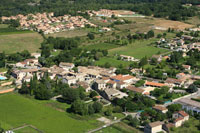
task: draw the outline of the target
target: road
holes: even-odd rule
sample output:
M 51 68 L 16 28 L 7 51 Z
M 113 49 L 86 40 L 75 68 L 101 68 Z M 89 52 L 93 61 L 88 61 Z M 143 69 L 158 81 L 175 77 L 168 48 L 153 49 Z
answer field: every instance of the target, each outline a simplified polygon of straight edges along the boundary
M 98 128 L 92 130 L 87 133 L 93 133 L 98 131 L 102 129 L 110 126 L 119 122 L 127 116 L 124 117 L 119 119 L 111 122 L 111 123 L 106 124 Z

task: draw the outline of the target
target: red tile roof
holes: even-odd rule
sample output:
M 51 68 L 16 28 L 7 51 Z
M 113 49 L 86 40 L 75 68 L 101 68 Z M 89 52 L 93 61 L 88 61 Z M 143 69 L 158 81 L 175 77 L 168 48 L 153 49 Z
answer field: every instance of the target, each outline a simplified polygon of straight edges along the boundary
M 113 79 L 122 81 L 127 80 L 134 78 L 133 76 L 129 75 L 122 75 L 121 74 L 111 77 Z
M 162 83 L 150 82 L 148 80 L 145 84 L 150 86 L 154 86 L 159 87 L 165 86 L 166 85 Z
M 180 121 L 184 119 L 183 117 L 180 117 L 174 120 L 174 122 L 176 122 Z
M 127 89 L 138 93 L 143 93 L 145 91 L 143 89 L 134 87 L 135 86 L 128 86 Z
M 188 116 L 188 114 L 184 111 L 179 111 L 178 113 L 184 117 Z
M 153 108 L 157 110 L 163 111 L 168 109 L 164 107 L 159 105 L 155 105 Z
M 110 80 L 106 83 L 109 84 L 115 84 L 116 82 L 112 80 Z

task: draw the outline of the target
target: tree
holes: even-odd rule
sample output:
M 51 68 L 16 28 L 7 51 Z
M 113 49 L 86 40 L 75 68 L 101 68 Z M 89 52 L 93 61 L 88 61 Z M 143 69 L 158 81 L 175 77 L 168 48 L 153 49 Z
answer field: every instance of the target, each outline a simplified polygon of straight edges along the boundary
M 103 113 L 107 116 L 112 116 L 112 108 L 111 107 L 107 108 L 107 110 Z
M 92 105 L 95 111 L 95 113 L 98 113 L 102 111 L 103 105 L 102 104 L 98 102 L 94 102 L 93 105 Z
M 172 104 L 167 107 L 170 112 L 173 113 L 177 111 L 180 111 L 182 107 L 182 105 L 180 104 Z
M 90 98 L 92 98 L 99 95 L 98 94 L 96 91 L 91 91 L 90 94 Z
M 77 100 L 73 102 L 71 106 L 71 111 L 77 114 L 83 115 L 87 115 L 88 113 L 88 109 L 87 104 L 84 103 L 84 101 L 78 100 Z
M 147 57 L 144 57 L 140 60 L 139 65 L 141 67 L 142 67 L 147 64 L 148 64 L 148 62 Z
M 34 94 L 36 99 L 43 100 L 49 100 L 53 95 L 52 96 L 52 91 L 49 89 L 43 84 L 39 84 L 37 88 L 37 89 L 34 90 Z
M 199 91 L 197 90 L 199 89 L 195 86 L 197 85 L 191 84 L 186 90 L 187 92 L 192 93 Z
M 88 33 L 87 35 L 90 40 L 94 40 L 95 38 L 94 34 L 92 33 Z
M 136 82 L 135 87 L 140 87 L 144 85 L 145 81 L 144 80 L 140 80 Z
M 1 123 L 0 125 L 0 133 L 4 133 L 5 130 L 1 127 Z
M 62 93 L 63 99 L 67 101 L 72 103 L 73 102 L 76 100 L 80 99 L 79 91 L 76 89 L 69 88 L 65 88 Z
M 140 122 L 136 117 L 130 120 L 131 127 L 132 126 L 137 128 L 139 126 Z
M 149 38 L 151 38 L 155 36 L 154 32 L 155 31 L 152 30 L 148 31 L 147 36 Z
M 92 104 L 91 103 L 88 107 L 88 112 L 90 115 L 95 113 L 95 111 Z

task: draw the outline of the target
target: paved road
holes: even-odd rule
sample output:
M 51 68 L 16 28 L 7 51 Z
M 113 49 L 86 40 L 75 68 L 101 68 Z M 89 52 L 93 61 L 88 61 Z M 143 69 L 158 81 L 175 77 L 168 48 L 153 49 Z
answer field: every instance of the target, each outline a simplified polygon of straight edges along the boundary
M 110 123 L 104 125 L 98 128 L 92 130 L 87 133 L 90 133 L 96 132 L 102 129 L 110 126 L 119 122 L 126 117 L 122 117 L 124 118 L 121 118 L 117 120 L 113 121 Z

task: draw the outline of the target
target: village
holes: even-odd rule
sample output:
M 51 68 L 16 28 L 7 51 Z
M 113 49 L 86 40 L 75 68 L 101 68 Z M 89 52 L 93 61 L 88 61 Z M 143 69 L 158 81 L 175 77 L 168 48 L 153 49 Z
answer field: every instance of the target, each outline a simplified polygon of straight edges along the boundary
M 64 31 L 69 30 L 73 30 L 76 28 L 83 28 L 87 25 L 91 26 L 92 27 L 97 27 L 97 25 L 95 25 L 90 22 L 81 16 L 77 16 L 65 15 L 64 16 L 54 17 L 54 13 L 38 13 L 36 14 L 29 14 L 25 16 L 20 14 L 16 16 L 6 17 L 2 17 L 2 20 L 3 22 L 7 20 L 19 20 L 20 26 L 21 29 L 26 30 L 33 30 L 38 32 L 42 32 L 45 34 L 49 34 Z
M 5 65 L 5 71 L 0 72 L 0 94 L 14 93 L 27 96 L 32 99 L 51 101 L 61 103 L 67 103 L 68 108 L 64 110 L 56 109 L 62 112 L 73 113 L 81 117 L 85 115 L 90 115 L 99 114 L 93 118 L 103 123 L 98 128 L 86 131 L 89 133 L 100 131 L 118 123 L 122 122 L 133 128 L 145 133 L 172 132 L 183 127 L 193 120 L 199 119 L 200 115 L 200 79 L 199 62 L 200 40 L 199 35 L 200 27 L 198 26 L 183 30 L 179 30 L 171 28 L 167 29 L 162 27 L 158 29 L 148 26 L 152 28 L 147 32 L 142 33 L 138 32 L 132 34 L 119 37 L 122 41 L 122 38 L 128 42 L 125 46 L 115 45 L 113 49 L 128 48 L 133 41 L 147 41 L 151 39 L 156 39 L 148 45 L 146 52 L 151 51 L 150 46 L 156 49 L 158 48 L 166 52 L 159 51 L 155 54 L 141 58 L 125 52 L 114 53 L 109 55 L 110 49 L 84 49 L 83 46 L 75 45 L 76 41 L 80 41 L 82 39 L 71 38 L 62 41 L 67 43 L 60 46 L 60 38 L 46 37 L 44 47 L 28 56 L 29 58 L 24 57 L 22 61 L 8 60 L 8 58 L 12 58 L 12 54 L 4 55 Z M 53 12 L 49 13 L 41 13 L 24 15 L 20 14 L 15 16 L 8 17 L 2 16 L 2 22 L 13 20 L 19 20 L 21 30 L 30 30 L 45 34 L 49 34 L 82 28 L 91 27 L 100 29 L 103 31 L 113 31 L 112 36 L 118 33 L 116 27 L 99 26 L 91 22 L 82 16 L 75 16 L 67 15 L 55 17 Z M 111 18 L 115 21 L 124 21 L 123 17 L 130 17 L 137 15 L 135 12 L 126 10 L 117 10 L 101 9 L 98 11 L 92 10 L 88 10 L 84 12 L 78 11 L 79 14 L 86 13 L 91 17 L 97 17 L 105 22 L 104 17 Z M 109 60 L 102 65 L 94 64 L 102 58 L 110 59 L 110 57 L 115 59 L 115 61 L 122 63 L 115 67 L 113 62 Z M 86 36 L 84 36 L 88 42 L 95 42 L 95 37 L 103 36 L 103 33 L 93 34 L 93 40 Z M 76 97 L 69 100 L 64 95 L 65 91 L 73 92 L 71 95 Z M 90 112 L 97 103 L 102 106 L 99 112 L 96 110 L 90 114 Z M 169 37 L 163 34 L 172 34 L 176 37 Z M 153 37 L 148 37 L 149 32 L 153 32 Z M 112 113 L 121 114 L 121 117 L 112 115 Z M 37 98 L 36 91 L 42 98 Z M 61 61 L 58 59 L 65 57 L 61 60 L 71 60 L 69 61 Z M 117 16 L 122 20 L 114 20 Z M 54 93 L 48 96 L 47 92 Z M 104 46 L 110 45 L 105 42 Z M 56 53 L 57 51 L 59 55 L 52 55 Z M 50 51 L 44 52 L 47 48 Z M 34 85 L 37 86 L 33 91 Z M 39 89 L 43 90 L 40 94 Z

